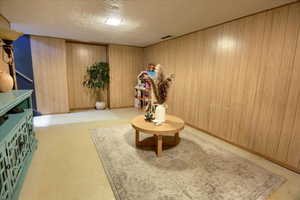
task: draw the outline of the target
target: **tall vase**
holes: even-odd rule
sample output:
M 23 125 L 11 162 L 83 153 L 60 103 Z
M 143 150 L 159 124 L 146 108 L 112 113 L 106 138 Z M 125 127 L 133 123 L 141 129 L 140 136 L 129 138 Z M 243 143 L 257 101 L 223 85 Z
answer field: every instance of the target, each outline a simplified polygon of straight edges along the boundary
M 0 72 L 0 92 L 8 92 L 12 90 L 14 82 L 13 83 L 13 79 L 8 73 L 1 71 Z
M 166 114 L 166 106 L 163 104 L 161 104 L 157 106 L 155 112 L 155 122 L 160 124 L 164 122 L 165 122 Z

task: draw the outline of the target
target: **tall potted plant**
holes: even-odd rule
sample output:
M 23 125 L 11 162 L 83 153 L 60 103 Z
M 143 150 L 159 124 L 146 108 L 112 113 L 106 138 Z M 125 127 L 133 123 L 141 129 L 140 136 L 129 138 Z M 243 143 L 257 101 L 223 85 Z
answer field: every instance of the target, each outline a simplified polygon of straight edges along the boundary
M 96 103 L 95 105 L 96 109 L 103 109 L 106 107 L 105 102 L 101 101 L 101 91 L 107 89 L 110 80 L 109 71 L 109 64 L 105 62 L 97 62 L 87 68 L 86 74 L 84 78 L 83 85 L 84 86 L 93 90 L 96 95 L 97 99 Z

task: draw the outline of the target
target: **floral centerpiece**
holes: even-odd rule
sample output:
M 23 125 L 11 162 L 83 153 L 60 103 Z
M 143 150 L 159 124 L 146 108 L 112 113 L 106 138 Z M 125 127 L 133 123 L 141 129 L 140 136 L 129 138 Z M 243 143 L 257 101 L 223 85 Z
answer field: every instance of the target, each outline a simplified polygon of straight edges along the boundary
M 164 122 L 165 122 L 166 110 L 167 107 L 166 102 L 168 95 L 169 89 L 172 82 L 175 77 L 174 74 L 169 75 L 171 76 L 165 77 L 162 67 L 159 64 L 151 68 L 151 73 L 149 73 L 149 76 L 145 77 L 146 81 L 149 81 L 151 88 L 152 95 L 151 96 L 152 100 L 148 105 L 146 109 L 146 116 L 153 116 L 153 111 L 154 113 L 154 118 L 152 121 L 156 123 L 158 125 Z

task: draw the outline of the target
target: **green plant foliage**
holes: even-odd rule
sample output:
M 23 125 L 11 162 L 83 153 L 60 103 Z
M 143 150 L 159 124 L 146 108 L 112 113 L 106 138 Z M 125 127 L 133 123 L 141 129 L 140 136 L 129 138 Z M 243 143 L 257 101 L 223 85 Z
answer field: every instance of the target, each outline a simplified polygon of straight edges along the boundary
M 98 101 L 99 99 L 100 101 L 100 89 L 104 89 L 107 88 L 108 85 L 110 80 L 109 71 L 109 64 L 105 62 L 97 62 L 87 68 L 86 75 L 85 74 L 84 80 L 82 84 L 86 87 L 94 90 L 94 94 L 96 95 Z
M 110 78 L 109 73 L 109 64 L 105 62 L 97 62 L 87 68 L 87 71 L 83 82 L 83 86 L 93 89 L 102 89 L 106 88 L 109 83 Z

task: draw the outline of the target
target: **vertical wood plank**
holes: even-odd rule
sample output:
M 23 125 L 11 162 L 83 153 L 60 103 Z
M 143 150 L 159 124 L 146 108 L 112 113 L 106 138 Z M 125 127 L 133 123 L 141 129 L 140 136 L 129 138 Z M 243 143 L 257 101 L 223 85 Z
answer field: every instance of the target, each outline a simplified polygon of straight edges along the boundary
M 290 123 L 292 128 L 288 127 L 291 132 L 287 132 L 291 135 L 288 141 L 288 146 L 286 140 L 281 140 L 280 150 L 282 151 L 284 156 L 286 155 L 285 152 L 287 147 L 288 151 L 287 158 L 287 163 L 298 168 L 300 171 L 300 115 L 300 62 L 300 33 L 299 31 L 298 38 L 297 47 L 295 56 L 294 65 L 294 69 L 292 78 L 290 91 L 289 96 L 289 103 L 296 106 L 292 108 L 296 110 L 296 112 L 293 118 L 287 118 L 290 120 L 294 120 L 293 123 Z M 283 139 L 284 135 L 282 135 Z
M 239 127 L 238 132 L 238 139 L 237 143 L 249 148 L 251 148 L 255 135 L 255 126 L 254 111 L 256 104 L 255 105 L 257 90 L 259 87 L 260 80 L 260 76 L 262 69 L 260 66 L 260 62 L 262 55 L 262 51 L 261 44 L 263 44 L 264 34 L 264 30 L 266 18 L 266 13 L 262 13 L 262 14 L 255 16 L 249 18 L 247 24 L 246 28 L 248 41 L 248 56 L 245 73 L 245 81 L 242 94 L 241 111 L 241 115 Z
M 299 101 L 300 81 L 300 73 L 299 68 L 300 64 L 300 36 L 299 38 L 300 30 L 300 21 L 298 20 L 300 17 L 300 4 L 294 4 L 290 6 L 289 24 L 288 26 L 291 31 L 286 32 L 287 35 L 286 38 L 287 39 L 286 48 L 288 48 L 287 52 L 290 52 L 290 56 L 286 58 L 284 56 L 284 60 L 283 64 L 292 65 L 293 68 L 290 77 L 289 81 L 289 85 L 287 85 L 285 89 L 288 93 L 286 96 L 287 97 L 286 104 L 286 109 L 284 114 L 283 112 L 283 121 L 282 119 L 283 124 L 276 156 L 281 162 L 286 162 L 290 144 L 292 139 L 294 139 L 295 132 L 293 132 L 294 125 L 296 122 L 297 105 Z M 292 39 L 298 38 L 298 42 Z M 294 53 L 290 51 L 294 50 Z
M 285 11 L 281 17 L 284 20 L 280 23 L 284 24 L 285 29 L 283 34 L 284 40 L 282 44 L 278 48 L 282 48 L 282 55 L 281 60 L 278 60 L 278 66 L 274 70 L 277 72 L 275 77 L 273 77 L 274 81 L 274 91 L 272 104 L 272 115 L 270 127 L 268 134 L 268 140 L 269 144 L 267 146 L 266 153 L 268 156 L 275 157 L 277 153 L 280 141 L 283 128 L 283 124 L 287 106 L 290 84 L 293 73 L 295 52 L 296 48 L 300 22 L 296 18 L 300 19 L 300 15 L 299 10 L 294 10 L 290 5 Z M 282 137 L 290 137 L 289 135 L 285 135 Z
M 31 43 L 32 59 L 34 76 L 37 104 L 37 110 L 44 114 L 55 113 L 62 113 L 69 111 L 68 95 L 67 84 L 66 49 L 65 40 L 61 39 L 48 38 L 46 37 L 31 36 Z
M 132 47 L 117 45 L 109 45 L 108 54 L 110 66 L 110 75 L 111 79 L 110 86 L 110 104 L 111 108 L 115 108 L 133 106 L 134 100 L 134 87 L 137 83 L 137 76 L 143 68 L 143 48 Z

